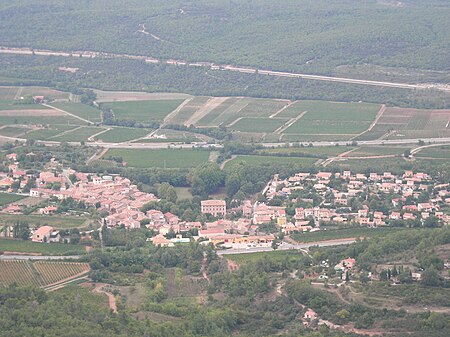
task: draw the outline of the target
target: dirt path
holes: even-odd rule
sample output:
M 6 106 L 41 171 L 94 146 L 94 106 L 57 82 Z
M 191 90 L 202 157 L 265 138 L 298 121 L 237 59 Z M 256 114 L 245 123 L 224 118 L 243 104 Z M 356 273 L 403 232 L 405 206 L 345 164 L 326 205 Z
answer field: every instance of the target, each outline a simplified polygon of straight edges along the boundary
M 99 283 L 97 284 L 96 284 L 94 290 L 93 288 L 93 292 L 104 294 L 105 294 L 108 296 L 109 304 L 110 309 L 115 313 L 117 313 L 117 304 L 114 295 L 108 292 L 103 289 L 108 284 Z
M 83 127 L 81 126 L 80 126 L 76 127 L 76 128 L 64 131 L 56 135 L 49 137 L 48 140 L 50 140 L 64 135 L 70 133 L 79 129 Z
M 351 138 L 349 139 L 352 140 L 362 135 L 371 131 L 375 126 L 378 122 L 381 117 L 384 113 L 386 109 L 386 105 L 383 104 L 377 114 L 374 121 L 371 124 L 368 129 L 362 132 Z
M 99 135 L 106 132 L 111 130 L 111 128 L 107 128 L 93 135 L 88 138 L 88 141 L 94 141 L 94 137 L 95 138 Z
M 299 101 L 291 101 L 286 105 L 284 106 L 273 114 L 269 116 L 269 118 L 273 118 L 275 117 L 282 112 L 297 102 Z
M 181 109 L 191 101 L 192 101 L 194 97 L 192 97 L 185 100 L 185 101 L 178 106 L 175 110 L 170 113 L 164 118 L 163 125 L 166 124 L 168 124 L 174 116 L 175 116 L 179 113 Z
M 183 124 L 187 126 L 191 125 L 194 125 L 205 116 L 214 109 L 220 105 L 226 100 L 229 98 L 227 97 L 214 97 L 210 99 L 195 112 L 195 113 Z
M 92 122 L 83 118 L 66 111 L 52 106 L 47 104 L 41 104 L 44 106 L 57 111 L 61 112 L 70 116 L 74 118 L 78 119 L 87 123 L 91 125 L 95 125 L 96 124 Z
M 20 99 L 21 95 L 23 91 L 24 87 L 19 87 L 14 97 L 14 100 L 16 100 Z
M 206 279 L 209 284 L 211 282 L 206 270 L 207 257 L 205 252 L 203 257 L 201 266 L 201 270 L 200 270 L 204 279 Z
M 301 114 L 294 118 L 289 120 L 283 125 L 281 127 L 274 131 L 275 134 L 280 134 L 284 132 L 285 130 L 291 126 L 300 119 L 307 113 L 307 111 L 303 111 Z
M 236 155 L 232 155 L 230 158 L 221 163 L 220 168 L 223 170 L 226 164 L 230 161 L 236 158 L 238 156 Z
M 93 160 L 97 160 L 104 156 L 108 150 L 108 148 L 102 148 L 100 152 L 96 153 L 92 156 L 86 161 L 86 164 L 90 164 Z

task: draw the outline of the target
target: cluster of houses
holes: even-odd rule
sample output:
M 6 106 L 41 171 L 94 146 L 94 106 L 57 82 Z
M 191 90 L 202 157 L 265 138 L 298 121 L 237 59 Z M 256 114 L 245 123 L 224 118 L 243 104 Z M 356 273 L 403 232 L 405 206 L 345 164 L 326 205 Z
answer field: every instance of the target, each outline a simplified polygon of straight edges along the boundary
M 265 207 L 273 215 L 264 217 L 264 221 L 270 218 L 275 219 L 285 233 L 312 230 L 324 222 L 345 223 L 352 223 L 372 227 L 383 226 L 394 220 L 418 220 L 423 221 L 433 215 L 445 224 L 450 224 L 450 216 L 440 209 L 450 205 L 450 187 L 448 183 L 444 184 L 438 182 L 425 173 L 415 173 L 411 171 L 405 171 L 403 175 L 396 176 L 387 171 L 382 174 L 372 173 L 368 176 L 361 174 L 354 174 L 350 171 L 333 173 L 329 172 L 307 173 L 298 173 L 286 179 L 281 179 L 276 174 L 266 188 L 265 195 L 268 200 L 278 197 L 288 198 L 295 202 L 302 201 L 306 204 L 313 204 L 313 199 L 299 199 L 295 197 L 303 192 L 315 195 L 323 202 L 314 207 L 300 207 L 295 209 L 295 214 L 291 221 L 286 221 L 283 211 L 280 207 Z M 367 200 L 369 195 L 376 196 L 381 200 L 385 200 L 388 195 L 393 198 L 388 213 L 370 209 Z M 362 206 L 357 210 L 352 210 L 351 203 L 352 198 L 358 200 Z M 428 195 L 427 200 L 422 200 L 424 195 Z M 258 215 L 254 214 L 254 219 L 258 220 Z

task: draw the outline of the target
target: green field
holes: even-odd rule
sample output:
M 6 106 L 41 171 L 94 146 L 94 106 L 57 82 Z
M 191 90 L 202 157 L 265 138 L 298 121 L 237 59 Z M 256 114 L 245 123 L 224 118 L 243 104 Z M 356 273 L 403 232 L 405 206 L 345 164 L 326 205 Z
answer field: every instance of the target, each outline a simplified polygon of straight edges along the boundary
M 249 132 L 272 132 L 274 131 L 286 123 L 288 119 L 264 118 L 242 118 L 236 123 L 229 127 L 230 129 L 238 131 Z
M 38 104 L 21 104 L 16 102 L 18 101 L 8 100 L 1 100 L 0 103 L 0 111 L 7 110 L 39 110 L 48 109 L 48 108 Z
M 167 123 L 179 124 L 183 124 L 208 101 L 211 97 L 201 96 L 196 96 L 184 105 L 175 115 L 171 116 L 170 120 L 166 122 L 169 122 Z
M 347 157 L 355 157 L 372 156 L 395 155 L 403 155 L 404 151 L 410 148 L 405 147 L 399 147 L 381 146 L 378 146 L 374 147 L 361 147 L 356 149 L 348 154 Z
M 307 233 L 297 234 L 292 234 L 291 237 L 298 242 L 302 242 L 307 243 L 319 241 L 331 240 L 347 238 L 377 237 L 381 237 L 405 229 L 393 228 L 369 228 L 364 227 L 360 228 L 356 228 L 335 230 L 322 230 L 318 232 Z
M 11 137 L 16 137 L 23 134 L 28 131 L 30 130 L 27 128 L 17 127 L 7 126 L 0 129 L 0 134 L 4 136 Z
M 18 222 L 27 222 L 31 226 L 35 226 L 48 225 L 58 229 L 83 228 L 87 228 L 86 224 L 88 220 L 87 218 L 72 216 L 45 215 L 34 215 L 12 214 L 0 214 L 0 224 L 14 224 Z
M 79 103 L 61 102 L 51 103 L 51 106 L 68 112 L 72 114 L 92 122 L 101 122 L 101 110 L 95 108 L 88 105 Z
M 101 104 L 102 108 L 107 109 L 111 109 L 117 119 L 126 119 L 144 123 L 155 122 L 162 122 L 167 115 L 178 107 L 184 100 L 177 99 L 175 100 L 159 100 L 137 101 L 116 102 L 104 103 Z
M 71 131 L 55 137 L 52 137 L 52 140 L 56 141 L 65 142 L 74 142 L 87 141 L 89 137 L 100 132 L 105 129 L 102 128 L 92 127 L 81 127 L 75 129 Z
M 209 155 L 209 151 L 194 150 L 174 149 L 151 150 L 137 149 L 109 149 L 101 159 L 107 159 L 110 157 L 122 157 L 124 162 L 130 167 L 145 168 L 149 167 L 168 168 L 192 168 L 208 161 Z
M 36 253 L 44 255 L 60 255 L 85 254 L 85 246 L 80 245 L 76 245 L 57 243 L 46 244 L 44 243 L 38 243 L 29 241 L 6 239 L 0 239 L 0 251 L 5 251 L 27 253 Z
M 286 133 L 299 134 L 357 134 L 367 129 L 381 107 L 375 104 L 361 103 L 342 103 L 319 101 L 302 101 L 297 103 L 302 111 L 307 111 L 299 120 L 286 130 Z M 282 113 L 277 117 L 283 117 Z
M 293 259 L 297 258 L 303 255 L 303 253 L 299 251 L 295 250 L 277 250 L 279 251 L 263 252 L 250 253 L 238 254 L 229 254 L 223 255 L 224 258 L 231 260 L 239 264 L 251 262 L 255 262 L 264 258 L 269 258 L 276 261 L 282 261 L 286 259 L 286 258 Z
M 414 155 L 417 157 L 433 158 L 438 159 L 450 159 L 450 147 L 448 146 L 443 146 L 439 147 L 435 147 L 425 148 Z
M 226 163 L 225 169 L 229 168 L 238 163 L 244 162 L 250 165 L 276 164 L 287 163 L 292 163 L 301 165 L 306 166 L 312 166 L 319 159 L 315 158 L 291 157 L 264 156 L 248 155 L 238 155 L 236 158 Z
M 215 125 L 214 120 L 228 109 L 240 99 L 237 97 L 229 97 L 221 104 L 212 110 L 205 116 L 199 120 L 196 124 L 198 125 L 196 126 L 217 126 Z
M 24 138 L 34 140 L 45 140 L 50 139 L 62 133 L 63 132 L 76 128 L 76 126 L 64 125 L 52 125 L 51 128 L 47 128 L 34 130 L 29 132 L 25 135 L 24 134 Z
M 97 138 L 105 142 L 113 143 L 118 142 L 123 142 L 133 140 L 147 135 L 153 131 L 151 129 L 137 128 L 121 128 L 117 127 L 100 134 Z
M 300 147 L 278 148 L 259 150 L 259 153 L 263 154 L 266 153 L 276 154 L 279 153 L 299 153 L 308 155 L 327 156 L 336 156 L 340 154 L 355 148 L 344 146 L 330 146 L 328 147 Z
M 21 200 L 25 198 L 25 196 L 7 193 L 4 193 L 0 192 L 0 206 L 4 206 L 11 203 Z

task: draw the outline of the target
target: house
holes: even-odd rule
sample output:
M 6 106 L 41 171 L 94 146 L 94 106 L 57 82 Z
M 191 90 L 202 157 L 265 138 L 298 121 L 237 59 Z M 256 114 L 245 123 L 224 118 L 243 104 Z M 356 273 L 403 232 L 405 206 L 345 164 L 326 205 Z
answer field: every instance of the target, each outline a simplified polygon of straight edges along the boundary
M 223 200 L 204 200 L 202 201 L 201 202 L 201 213 L 204 214 L 210 214 L 216 217 L 220 215 L 223 216 L 226 214 L 226 202 Z
M 151 239 L 152 242 L 154 246 L 169 247 L 173 247 L 174 245 L 174 243 L 170 240 L 164 237 L 163 235 L 159 234 L 157 235 Z
M 35 231 L 34 232 L 32 236 L 32 242 L 42 242 L 40 243 L 46 242 L 50 242 L 50 238 L 53 231 L 53 227 L 49 226 L 41 226 Z
M 57 207 L 53 206 L 47 206 L 43 208 L 41 208 L 39 209 L 39 213 L 41 214 L 50 215 L 48 214 L 53 214 L 57 211 Z
M 9 204 L 5 209 L 4 207 L 3 212 L 7 213 L 16 214 L 21 213 L 21 207 L 15 204 Z
M 303 317 L 304 319 L 309 320 L 316 320 L 317 318 L 318 317 L 316 312 L 311 309 L 308 309 L 305 313 Z

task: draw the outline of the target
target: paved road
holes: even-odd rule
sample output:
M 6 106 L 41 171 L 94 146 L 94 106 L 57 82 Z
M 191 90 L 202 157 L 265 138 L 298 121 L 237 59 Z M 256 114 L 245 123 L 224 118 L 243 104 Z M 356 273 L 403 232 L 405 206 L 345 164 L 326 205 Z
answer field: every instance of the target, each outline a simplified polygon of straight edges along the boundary
M 0 260 L 52 260 L 56 260 L 75 259 L 79 259 L 83 256 L 78 255 L 64 256 L 49 256 L 29 255 L 0 255 Z
M 450 86 L 443 84 L 431 84 L 421 83 L 417 84 L 389 82 L 347 78 L 307 74 L 300 73 L 284 72 L 262 69 L 239 67 L 228 65 L 220 65 L 209 62 L 198 62 L 190 63 L 186 61 L 178 60 L 160 60 L 155 58 L 139 55 L 119 54 L 89 51 L 72 51 L 68 52 L 23 48 L 13 48 L 0 46 L 0 53 L 8 54 L 31 55 L 53 56 L 64 57 L 101 58 L 111 58 L 141 60 L 147 63 L 164 63 L 168 65 L 181 65 L 193 67 L 205 67 L 216 70 L 245 73 L 256 74 L 279 77 L 299 78 L 311 80 L 334 82 L 375 86 L 410 89 L 429 89 L 431 88 L 443 91 L 450 92 Z
M 279 246 L 277 250 L 295 250 L 306 249 L 313 246 L 323 247 L 343 245 L 354 243 L 356 240 L 353 238 L 349 238 L 345 239 L 333 240 L 328 241 L 310 242 L 312 243 L 295 244 L 295 245 L 284 242 Z M 272 247 L 252 247 L 248 249 L 246 248 L 221 250 L 217 251 L 218 255 L 237 254 L 241 254 L 261 252 L 268 252 L 273 251 Z

